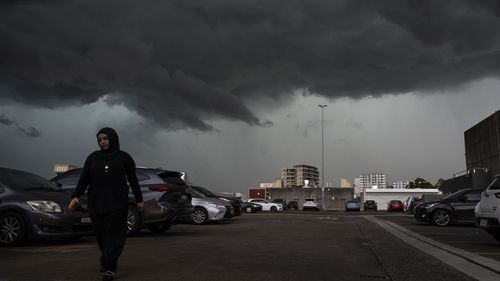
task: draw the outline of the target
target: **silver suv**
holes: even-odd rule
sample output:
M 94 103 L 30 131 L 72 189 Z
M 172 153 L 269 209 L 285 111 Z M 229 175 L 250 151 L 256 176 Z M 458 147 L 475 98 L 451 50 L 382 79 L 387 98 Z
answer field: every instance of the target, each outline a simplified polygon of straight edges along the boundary
M 487 188 L 481 195 L 481 199 L 479 203 L 475 206 L 476 226 L 486 231 L 490 234 L 500 243 L 500 175 L 497 175 Z
M 190 217 L 193 210 L 191 203 L 191 196 L 186 190 L 187 186 L 181 177 L 182 173 L 175 171 L 169 171 L 160 169 L 137 167 L 136 173 L 140 186 L 144 201 L 144 209 L 142 213 L 137 210 L 135 200 L 132 193 L 129 194 L 129 198 L 127 222 L 128 229 L 127 234 L 131 236 L 139 233 L 144 226 L 148 228 L 151 232 L 160 233 L 167 231 L 177 220 Z M 83 169 L 79 168 L 64 172 L 50 180 L 56 183 L 69 194 L 72 194 L 77 184 Z M 86 199 L 87 195 L 83 195 L 81 201 L 85 208 Z
M 319 205 L 319 204 L 315 198 L 306 198 L 303 204 L 303 211 L 309 210 L 313 210 L 318 211 L 320 210 Z

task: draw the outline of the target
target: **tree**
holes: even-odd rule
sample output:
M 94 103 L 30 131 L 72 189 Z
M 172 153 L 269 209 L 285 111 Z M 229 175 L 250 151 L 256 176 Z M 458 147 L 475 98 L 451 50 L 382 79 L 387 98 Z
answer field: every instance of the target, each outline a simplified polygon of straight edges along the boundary
M 424 179 L 419 177 L 414 180 L 414 188 L 434 188 L 434 187 L 431 183 Z
M 445 180 L 442 178 L 440 178 L 435 185 L 435 187 L 439 189 L 440 190 L 442 190 L 442 187 Z

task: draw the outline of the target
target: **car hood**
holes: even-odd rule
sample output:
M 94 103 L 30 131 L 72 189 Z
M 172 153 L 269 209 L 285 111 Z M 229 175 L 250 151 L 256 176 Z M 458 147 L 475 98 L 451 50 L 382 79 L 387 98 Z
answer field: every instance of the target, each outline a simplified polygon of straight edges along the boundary
M 232 205 L 228 202 L 217 198 L 213 198 L 205 197 L 206 198 L 193 197 L 192 199 L 192 203 L 196 203 L 197 202 L 201 203 L 202 202 L 207 203 L 211 203 L 224 206 L 226 207 L 228 206 L 232 207 Z
M 57 203 L 62 206 L 68 205 L 70 200 L 71 200 L 71 196 L 63 191 L 54 191 L 34 190 L 29 191 L 18 191 L 16 196 L 19 201 L 31 201 L 40 200 L 53 201 Z

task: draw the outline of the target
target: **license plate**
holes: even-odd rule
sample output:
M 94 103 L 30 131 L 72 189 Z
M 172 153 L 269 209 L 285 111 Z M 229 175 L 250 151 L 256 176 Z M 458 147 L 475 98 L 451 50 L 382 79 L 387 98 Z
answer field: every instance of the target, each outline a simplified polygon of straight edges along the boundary
M 84 223 L 90 223 L 91 221 L 91 219 L 87 217 L 83 217 L 82 219 L 81 217 L 81 222 Z
M 487 219 L 480 219 L 480 226 L 487 226 L 488 224 L 488 223 Z

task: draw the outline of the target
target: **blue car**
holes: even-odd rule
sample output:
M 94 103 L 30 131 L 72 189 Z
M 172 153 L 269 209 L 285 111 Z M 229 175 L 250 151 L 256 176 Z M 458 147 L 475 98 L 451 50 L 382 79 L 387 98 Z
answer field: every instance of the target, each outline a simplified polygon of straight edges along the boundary
M 353 200 L 346 202 L 345 210 L 348 211 L 360 211 L 360 205 L 357 201 Z

